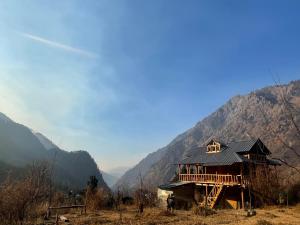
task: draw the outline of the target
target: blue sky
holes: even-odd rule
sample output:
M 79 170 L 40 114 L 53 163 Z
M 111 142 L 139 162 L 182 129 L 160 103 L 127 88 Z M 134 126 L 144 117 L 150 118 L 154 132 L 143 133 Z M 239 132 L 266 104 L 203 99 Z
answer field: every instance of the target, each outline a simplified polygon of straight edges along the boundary
M 16 121 L 44 134 L 61 147 L 67 150 L 85 149 L 92 154 L 101 168 L 107 170 L 120 166 L 132 166 L 149 153 L 169 143 L 175 136 L 189 128 L 223 104 L 231 97 L 238 94 L 244 94 L 261 87 L 274 84 L 274 77 L 279 77 L 282 83 L 299 78 L 300 60 L 300 1 L 197 1 L 156 0 L 148 1 L 133 0 L 123 1 L 112 0 L 102 1 L 49 1 L 5 0 L 0 2 L 0 110 Z

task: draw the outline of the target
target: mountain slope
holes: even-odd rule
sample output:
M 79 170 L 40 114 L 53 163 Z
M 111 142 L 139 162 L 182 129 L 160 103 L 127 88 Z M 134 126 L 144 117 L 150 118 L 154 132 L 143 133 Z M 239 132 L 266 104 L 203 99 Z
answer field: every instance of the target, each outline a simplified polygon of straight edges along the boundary
M 34 160 L 41 159 L 45 158 L 47 155 L 47 151 L 37 138 L 32 134 L 31 130 L 24 126 L 16 123 L 9 119 L 9 120 L 1 114 L 0 125 L 0 153 L 1 151 L 0 160 L 5 162 L 11 164 L 15 166 L 23 166 L 29 162 Z
M 33 134 L 37 137 L 40 142 L 44 147 L 45 148 L 48 150 L 55 148 L 58 148 L 58 146 L 57 146 L 51 141 L 42 134 L 38 132 L 33 132 Z
M 158 162 L 164 155 L 167 149 L 163 148 L 155 152 L 150 154 L 136 165 L 136 166 L 131 169 L 128 170 L 116 183 L 113 187 L 113 189 L 117 189 L 120 186 L 128 187 L 132 187 L 138 182 L 138 178 L 141 174 L 141 176 L 145 176 L 148 171 L 150 170 L 151 166 Z
M 76 189 L 85 187 L 90 175 L 96 176 L 99 181 L 99 185 L 107 189 L 108 188 L 102 177 L 102 175 L 93 158 L 85 151 L 80 151 L 68 152 L 60 149 L 42 134 L 33 132 L 28 128 L 20 124 L 16 123 L 0 112 L 0 166 L 0 173 L 2 178 L 4 177 L 4 173 L 10 169 L 20 171 L 22 168 L 36 160 L 47 160 L 54 164 L 54 179 L 57 184 L 64 187 Z
M 113 186 L 117 181 L 118 179 L 119 178 L 109 173 L 102 171 L 101 172 L 101 173 L 103 177 L 104 180 L 109 187 L 113 187 Z
M 294 163 L 299 163 L 299 159 L 295 158 L 291 151 L 283 151 L 283 145 L 278 139 L 279 136 L 288 143 L 296 147 L 300 146 L 300 139 L 296 137 L 295 130 L 290 121 L 287 121 L 281 101 L 281 92 L 285 92 L 289 101 L 293 103 L 298 113 L 300 109 L 300 81 L 294 81 L 286 85 L 268 87 L 252 92 L 247 95 L 234 97 L 216 111 L 198 123 L 192 128 L 177 137 L 169 144 L 165 147 L 155 152 L 150 154 L 133 168 L 125 173 L 123 177 L 122 176 L 115 186 L 120 186 L 125 185 L 133 188 L 137 183 L 137 176 L 140 172 L 144 178 L 144 181 L 150 185 L 157 185 L 167 182 L 173 177 L 175 170 L 175 164 L 189 154 L 189 150 L 192 146 L 199 145 L 203 145 L 209 138 L 214 137 L 218 138 L 226 142 L 242 140 L 247 140 L 251 138 L 261 138 L 264 143 L 270 148 L 274 156 L 282 157 Z M 297 122 L 300 122 L 299 112 L 296 116 Z

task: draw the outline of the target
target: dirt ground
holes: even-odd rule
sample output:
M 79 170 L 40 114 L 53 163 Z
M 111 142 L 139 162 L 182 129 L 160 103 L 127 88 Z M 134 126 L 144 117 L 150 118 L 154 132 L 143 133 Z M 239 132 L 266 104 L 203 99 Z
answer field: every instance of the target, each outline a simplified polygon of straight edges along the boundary
M 262 209 L 256 209 L 256 216 L 246 217 L 246 212 L 242 210 L 219 210 L 214 214 L 206 217 L 197 215 L 195 215 L 193 210 L 187 211 L 181 210 L 177 210 L 171 215 L 164 210 L 159 208 L 146 208 L 142 215 L 138 215 L 134 207 L 124 207 L 122 211 L 121 220 L 119 211 L 107 210 L 103 210 L 96 212 L 89 212 L 85 215 L 80 215 L 76 211 L 63 214 L 71 221 L 67 223 L 61 222 L 58 224 L 81 225 L 120 224 L 136 225 L 140 224 L 147 225 L 172 224 L 189 225 L 231 224 L 256 225 L 300 225 L 300 205 L 294 207 L 286 208 L 271 207 Z

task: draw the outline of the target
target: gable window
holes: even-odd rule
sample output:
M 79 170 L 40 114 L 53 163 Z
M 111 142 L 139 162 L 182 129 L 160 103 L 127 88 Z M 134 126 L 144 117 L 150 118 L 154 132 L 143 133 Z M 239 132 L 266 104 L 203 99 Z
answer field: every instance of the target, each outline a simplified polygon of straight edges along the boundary
M 220 143 L 216 142 L 217 141 L 213 141 L 207 145 L 207 153 L 211 153 L 220 152 L 221 148 L 221 147 Z
M 266 161 L 266 156 L 261 154 L 260 154 L 249 153 L 244 156 L 247 157 L 249 159 L 257 161 Z

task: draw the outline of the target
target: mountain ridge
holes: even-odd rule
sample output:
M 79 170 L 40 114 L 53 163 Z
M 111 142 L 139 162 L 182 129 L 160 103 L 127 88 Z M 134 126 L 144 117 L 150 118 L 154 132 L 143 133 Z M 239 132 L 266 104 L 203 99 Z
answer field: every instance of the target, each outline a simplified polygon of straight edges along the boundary
M 81 189 L 85 187 L 90 175 L 96 176 L 99 182 L 99 186 L 100 186 L 108 190 L 109 189 L 103 178 L 101 173 L 95 161 L 87 151 L 71 151 L 69 152 L 59 148 L 43 134 L 34 132 L 29 128 L 21 124 L 15 122 L 2 113 L 0 113 L 0 144 L 1 142 L 0 151 L 0 160 L 3 168 L 23 168 L 34 161 L 45 160 L 54 163 L 54 173 L 55 181 L 60 186 L 76 189 Z
M 38 132 L 33 132 L 35 131 L 31 132 L 36 136 L 42 145 L 48 150 L 55 148 L 60 148 L 56 145 L 50 140 L 48 138 L 42 134 Z

